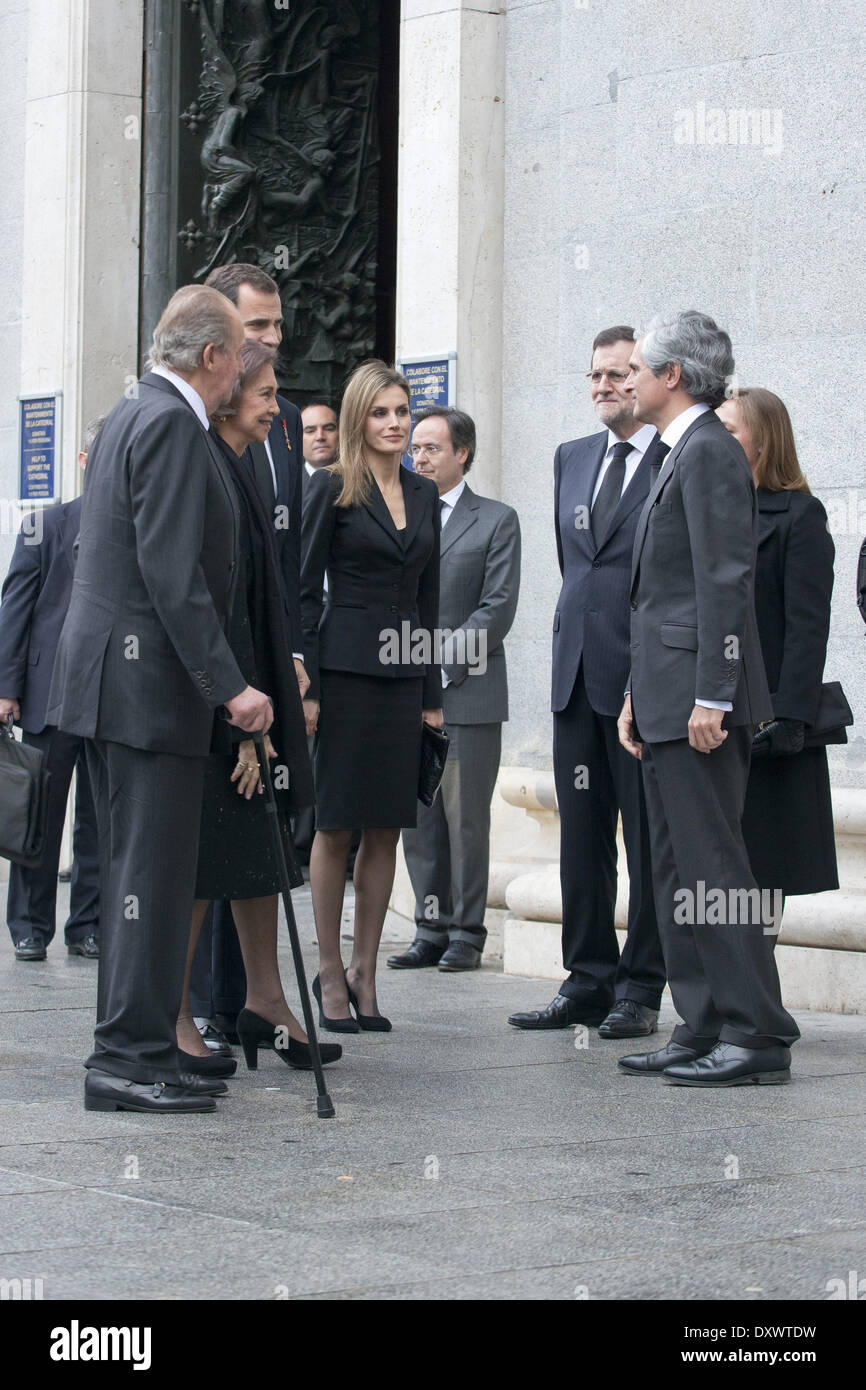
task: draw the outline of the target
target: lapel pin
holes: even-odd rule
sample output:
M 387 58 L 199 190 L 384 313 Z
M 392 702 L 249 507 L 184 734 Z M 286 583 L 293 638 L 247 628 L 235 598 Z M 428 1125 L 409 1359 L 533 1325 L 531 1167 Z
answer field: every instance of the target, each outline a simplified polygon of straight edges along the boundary
M 292 452 L 292 447 L 289 440 L 285 418 L 281 416 L 281 422 L 285 438 L 286 446 L 289 452 Z

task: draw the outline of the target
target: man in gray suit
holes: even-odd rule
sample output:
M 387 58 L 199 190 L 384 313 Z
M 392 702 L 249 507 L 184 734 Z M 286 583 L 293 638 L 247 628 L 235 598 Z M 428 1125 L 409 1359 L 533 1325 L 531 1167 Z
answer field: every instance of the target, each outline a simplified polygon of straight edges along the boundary
M 755 725 L 773 718 L 754 611 L 754 581 L 758 526 L 756 495 L 745 453 L 714 413 L 735 370 L 730 339 L 708 316 L 690 310 L 652 322 L 637 343 L 630 361 L 635 417 L 656 426 L 666 456 L 639 518 L 635 539 L 631 591 L 631 672 L 619 725 L 621 743 L 642 762 L 649 825 L 656 911 L 673 999 L 682 1020 L 665 1049 L 619 1059 L 625 1071 L 664 1075 L 668 1083 L 705 1087 L 784 1082 L 790 1077 L 790 1045 L 800 1033 L 783 1006 L 773 952 L 775 926 L 772 911 L 765 915 L 740 829 Z
M 191 285 L 175 293 L 154 332 L 150 370 L 107 418 L 88 460 L 76 568 L 69 608 L 59 642 L 49 701 L 48 721 L 86 739 L 100 846 L 101 933 L 95 1047 L 86 1064 L 85 1103 L 87 1109 L 169 1112 L 212 1109 L 220 1084 L 186 1074 L 175 1039 L 192 910 L 204 773 L 215 710 L 224 705 L 230 721 L 248 733 L 268 729 L 273 717 L 267 696 L 246 684 L 224 634 L 236 574 L 239 520 L 235 490 L 223 457 L 209 436 L 209 415 L 229 398 L 240 370 L 244 331 L 238 311 L 216 290 Z
M 506 661 L 503 643 L 516 613 L 520 575 L 520 530 L 516 512 L 505 504 L 476 495 L 464 480 L 475 455 L 475 426 L 470 416 L 453 408 L 433 407 L 417 413 L 411 449 L 415 470 L 435 480 L 440 495 L 441 545 L 439 626 L 442 640 L 443 710 L 451 744 L 440 792 L 430 808 L 419 805 L 417 829 L 403 831 L 404 852 L 416 900 L 416 939 L 408 951 L 387 961 L 392 968 L 418 968 L 436 965 L 444 972 L 479 968 L 486 935 L 484 926 L 489 868 L 490 806 L 501 756 L 501 724 L 508 718 Z

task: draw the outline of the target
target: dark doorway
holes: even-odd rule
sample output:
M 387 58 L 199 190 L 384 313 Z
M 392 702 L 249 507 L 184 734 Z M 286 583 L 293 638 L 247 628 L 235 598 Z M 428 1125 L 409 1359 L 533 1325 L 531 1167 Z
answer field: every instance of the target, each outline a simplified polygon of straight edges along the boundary
M 357 363 L 373 355 L 394 361 L 400 0 L 293 0 L 287 10 L 262 0 L 146 0 L 145 101 L 141 301 L 142 357 L 164 304 L 178 285 L 204 281 L 215 265 L 249 261 L 267 271 L 280 287 L 285 325 L 277 372 L 283 391 L 301 407 L 312 400 L 339 401 L 345 379 Z

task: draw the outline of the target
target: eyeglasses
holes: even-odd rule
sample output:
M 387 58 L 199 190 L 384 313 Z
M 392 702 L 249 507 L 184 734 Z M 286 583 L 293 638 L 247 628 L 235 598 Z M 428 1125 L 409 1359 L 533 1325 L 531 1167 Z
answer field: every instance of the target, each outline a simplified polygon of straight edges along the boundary
M 585 377 L 595 385 L 599 385 L 605 376 L 613 387 L 624 382 L 630 374 L 630 372 L 615 369 L 607 370 L 595 370 L 587 373 Z
M 434 444 L 428 445 L 412 445 L 408 451 L 413 458 L 417 457 L 422 452 L 427 453 L 429 457 L 434 457 L 444 450 L 442 446 L 438 446 Z

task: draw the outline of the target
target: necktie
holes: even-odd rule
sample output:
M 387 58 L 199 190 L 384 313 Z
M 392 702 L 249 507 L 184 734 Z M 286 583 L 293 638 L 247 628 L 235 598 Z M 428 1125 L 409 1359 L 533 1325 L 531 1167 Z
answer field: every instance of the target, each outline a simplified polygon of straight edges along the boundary
M 620 499 L 625 477 L 626 457 L 632 450 L 631 444 L 626 441 L 620 441 L 614 446 L 612 458 L 605 473 L 602 484 L 592 508 L 591 517 L 593 534 L 597 545 L 604 539 L 611 519 Z
M 655 484 L 662 466 L 666 457 L 670 450 L 671 446 L 662 442 L 660 439 L 656 441 L 655 448 L 651 464 L 651 486 Z

